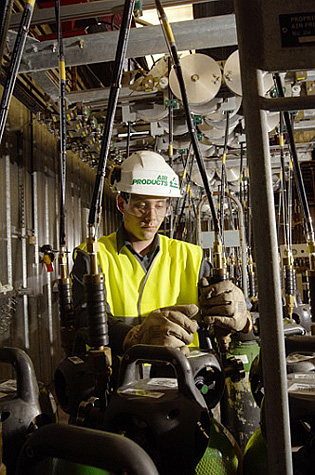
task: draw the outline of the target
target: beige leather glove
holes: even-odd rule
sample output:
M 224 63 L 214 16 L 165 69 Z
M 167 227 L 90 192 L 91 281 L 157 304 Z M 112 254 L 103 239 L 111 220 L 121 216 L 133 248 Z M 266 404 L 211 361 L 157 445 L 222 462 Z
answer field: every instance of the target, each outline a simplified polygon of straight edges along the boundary
M 130 347 L 136 344 L 143 344 L 167 346 L 178 349 L 185 354 L 190 353 L 187 347 L 193 340 L 193 335 L 197 330 L 197 322 L 190 319 L 198 313 L 198 307 L 193 304 L 188 305 L 182 305 L 166 307 L 152 311 L 145 319 L 143 323 L 132 328 L 126 335 L 123 345 L 124 352 Z
M 200 296 L 199 301 L 200 305 L 200 309 L 206 323 L 221 327 L 227 330 L 234 331 L 240 331 L 247 332 L 251 330 L 251 318 L 247 308 L 244 295 L 241 289 L 234 285 L 229 279 L 215 284 L 209 284 L 207 278 L 202 278 L 199 284 L 199 288 Z

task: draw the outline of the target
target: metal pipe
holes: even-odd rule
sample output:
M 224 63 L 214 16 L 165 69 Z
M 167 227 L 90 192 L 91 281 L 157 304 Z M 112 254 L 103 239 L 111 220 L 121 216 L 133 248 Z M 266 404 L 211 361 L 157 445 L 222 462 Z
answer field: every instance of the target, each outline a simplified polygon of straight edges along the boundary
M 307 231 L 307 237 L 306 235 L 307 242 L 314 242 L 314 231 L 313 226 L 312 219 L 309 207 L 303 179 L 298 159 L 292 127 L 289 114 L 286 110 L 283 114 L 289 139 L 290 147 L 292 156 L 294 171 L 295 180 L 298 194 L 301 206 L 304 216 L 306 229 Z M 282 84 L 281 79 L 278 73 L 274 75 L 278 91 L 279 97 L 284 97 L 284 93 Z
M 231 200 L 237 205 L 239 217 L 239 225 L 240 247 L 241 251 L 242 271 L 243 294 L 248 298 L 248 290 L 247 267 L 247 253 L 246 238 L 245 227 L 243 206 L 238 198 L 230 193 L 226 193 L 227 197 Z M 201 200 L 198 206 L 197 211 L 197 221 L 198 237 L 197 244 L 201 246 L 201 238 L 200 240 L 201 232 L 201 210 L 207 199 L 205 195 Z M 221 196 L 221 191 L 216 191 L 218 192 L 214 192 L 214 196 Z
M 225 134 L 223 151 L 222 155 L 221 174 L 221 191 L 219 203 L 220 203 L 219 208 L 220 213 L 219 214 L 219 219 L 222 236 L 222 240 L 224 244 L 224 232 L 223 234 L 224 226 L 224 206 L 226 191 L 226 159 L 227 145 L 229 130 L 229 111 L 227 111 L 226 114 L 226 121 Z
M 187 168 L 189 160 L 191 148 L 191 144 L 188 150 L 186 159 L 185 163 L 182 159 L 183 168 L 184 168 L 182 176 L 180 180 L 179 187 L 181 194 L 183 190 L 183 188 L 184 182 L 186 178 L 187 172 Z M 174 212 L 172 228 L 172 232 L 169 237 L 173 238 L 174 236 L 175 230 L 177 226 L 179 218 L 179 214 L 178 212 L 179 208 L 180 198 L 176 200 L 176 202 Z
M 48 327 L 48 334 L 50 346 L 50 355 L 52 356 L 54 352 L 53 343 L 54 343 L 53 326 L 52 298 L 51 273 L 52 272 L 46 272 L 47 290 L 47 305 Z M 48 180 L 45 176 L 44 191 L 44 199 L 45 207 L 44 205 L 45 233 L 45 242 L 49 243 L 50 239 L 49 226 L 50 222 L 49 203 L 49 195 Z
M 130 153 L 130 145 L 131 129 L 131 123 L 132 122 L 128 121 L 127 128 L 127 134 L 126 151 L 126 157 L 129 157 Z
M 25 223 L 25 198 L 23 178 L 22 174 L 23 168 L 23 136 L 21 132 L 17 132 L 17 143 L 18 169 L 19 195 L 20 226 L 21 236 L 21 249 L 22 253 L 21 257 L 22 273 L 22 289 L 26 291 L 27 285 L 27 264 L 26 241 L 27 239 Z M 25 292 L 22 297 L 23 301 L 23 311 L 24 333 L 24 345 L 26 349 L 29 349 L 30 344 L 29 339 L 29 332 L 28 309 L 28 297 Z
M 66 180 L 67 162 L 66 139 L 66 74 L 60 15 L 60 0 L 55 0 L 55 6 L 59 55 L 59 75 L 60 97 L 60 196 L 59 247 L 58 263 L 59 275 L 58 285 L 59 295 L 59 308 L 61 340 L 64 351 L 67 356 L 71 356 L 75 332 L 74 325 L 74 313 L 72 300 L 71 283 L 68 270 L 68 258 L 66 244 Z
M 289 230 L 287 218 L 288 216 L 288 210 L 287 193 L 285 181 L 285 171 L 284 152 L 284 148 L 283 125 L 283 115 L 284 114 L 280 113 L 280 119 L 279 142 L 280 151 L 281 171 L 281 181 L 280 179 L 281 187 L 281 195 L 282 207 L 278 206 L 281 214 L 281 207 L 283 211 L 283 220 L 284 236 L 284 240 L 285 244 L 289 243 Z
M 0 143 L 1 143 L 5 127 L 6 121 L 13 92 L 24 48 L 32 17 L 35 0 L 26 0 L 24 10 L 14 46 L 10 63 L 0 105 Z
M 10 156 L 6 154 L 5 159 L 5 199 L 6 221 L 6 235 L 7 247 L 6 251 L 7 255 L 7 283 L 11 286 L 13 286 L 12 257 L 12 243 L 11 220 L 11 193 L 10 164 Z
M 255 66 L 254 51 L 252 47 L 257 38 L 257 24 L 253 20 L 256 16 L 255 5 L 245 0 L 234 1 L 236 16 L 240 58 L 244 113 L 246 124 L 248 159 L 251 182 L 251 201 L 253 212 L 253 225 L 258 281 L 262 358 L 264 378 L 266 427 L 268 463 L 268 475 L 293 475 L 290 429 L 283 327 L 281 289 L 280 282 L 275 214 L 266 112 L 260 109 L 260 95 L 263 95 L 263 85 L 262 74 Z M 273 394 L 277 387 L 277 397 Z

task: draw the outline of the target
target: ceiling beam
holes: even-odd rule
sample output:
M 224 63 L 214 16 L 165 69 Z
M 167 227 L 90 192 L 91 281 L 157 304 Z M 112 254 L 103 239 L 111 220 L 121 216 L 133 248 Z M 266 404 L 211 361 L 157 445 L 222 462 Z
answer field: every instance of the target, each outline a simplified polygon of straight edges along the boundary
M 110 88 L 108 87 L 106 88 L 101 88 L 82 91 L 76 91 L 67 93 L 67 100 L 69 104 L 72 104 L 80 102 L 84 103 L 88 103 L 95 107 L 100 103 L 102 105 L 108 101 L 110 92 Z M 141 91 L 134 91 L 127 87 L 122 87 L 119 92 L 119 102 L 124 102 L 128 103 L 137 100 L 154 100 L 157 94 L 157 91 L 147 91 L 149 92 Z
M 233 45 L 237 44 L 235 16 L 233 14 L 173 23 L 172 27 L 179 51 L 194 49 L 213 48 Z M 65 60 L 67 66 L 75 66 L 112 61 L 115 59 L 116 48 L 118 39 L 119 31 L 111 31 L 64 39 Z M 126 58 L 133 58 L 160 53 L 167 53 L 167 47 L 160 25 L 131 29 Z M 30 73 L 58 67 L 58 50 L 56 40 L 39 42 L 32 45 L 26 45 L 20 67 L 19 73 Z
M 61 6 L 60 11 L 61 21 L 67 21 L 83 19 L 93 18 L 120 12 L 123 10 L 124 0 L 101 0 L 86 3 L 82 3 L 70 5 Z M 36 9 L 33 14 L 31 25 L 32 26 L 43 24 L 55 23 L 56 19 L 55 14 L 55 9 L 53 6 L 52 8 Z M 207 1 L 220 1 L 218 0 L 167 0 L 162 2 L 164 7 L 171 6 L 176 6 L 188 4 L 204 3 Z M 22 13 L 11 14 L 10 27 L 11 29 L 18 28 L 21 21 Z M 155 8 L 155 0 L 143 0 L 143 10 Z

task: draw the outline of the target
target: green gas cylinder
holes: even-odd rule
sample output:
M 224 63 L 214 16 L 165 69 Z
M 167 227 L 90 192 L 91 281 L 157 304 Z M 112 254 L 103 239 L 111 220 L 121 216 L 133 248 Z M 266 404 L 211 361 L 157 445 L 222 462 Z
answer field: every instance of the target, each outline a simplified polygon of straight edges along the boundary
M 213 418 L 212 417 L 211 422 L 208 446 L 203 456 L 196 467 L 195 474 L 198 475 L 233 475 L 241 473 L 242 459 L 240 448 L 233 437 L 226 428 Z
M 267 446 L 261 431 L 260 426 L 254 433 L 250 439 L 247 444 L 244 452 L 243 465 L 243 475 L 266 475 L 268 471 Z
M 239 381 L 235 382 L 228 378 L 226 381 L 226 389 L 223 397 L 221 401 L 221 421 L 230 431 L 236 439 L 242 450 L 244 450 L 246 444 L 259 425 L 260 417 L 260 410 L 255 401 L 250 390 L 249 379 L 249 373 L 251 365 L 254 359 L 259 352 L 259 346 L 256 339 L 252 339 L 241 341 L 238 339 L 234 338 L 231 343 L 229 352 L 231 356 L 242 360 L 245 372 L 245 377 Z
M 232 435 L 218 422 L 212 418 L 210 429 L 208 446 L 202 458 L 197 465 L 195 472 L 196 475 L 234 475 L 241 473 L 242 459 L 240 449 Z M 111 475 L 108 471 L 93 467 L 79 464 L 60 459 L 54 459 L 53 464 L 52 475 Z
M 53 464 L 52 475 L 110 475 L 110 472 L 99 468 L 94 467 L 71 462 L 67 460 L 61 459 L 54 459 Z

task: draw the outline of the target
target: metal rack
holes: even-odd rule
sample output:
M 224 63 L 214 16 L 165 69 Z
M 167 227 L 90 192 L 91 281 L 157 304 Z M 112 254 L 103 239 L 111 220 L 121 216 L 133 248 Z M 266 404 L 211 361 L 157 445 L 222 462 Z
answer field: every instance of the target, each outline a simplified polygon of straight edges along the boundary
M 267 427 L 269 475 L 293 474 L 292 461 L 284 342 L 282 324 L 282 309 L 276 228 L 268 134 L 266 126 L 266 110 L 287 110 L 315 108 L 315 97 L 296 97 L 269 99 L 261 97 L 262 85 L 262 71 L 273 71 L 302 70 L 315 68 L 315 29 L 308 17 L 315 19 L 314 0 L 279 0 L 275 2 L 271 0 L 235 0 L 235 8 L 240 58 L 247 146 L 251 183 L 254 241 L 255 242 L 260 310 L 261 332 L 265 394 L 265 408 Z

